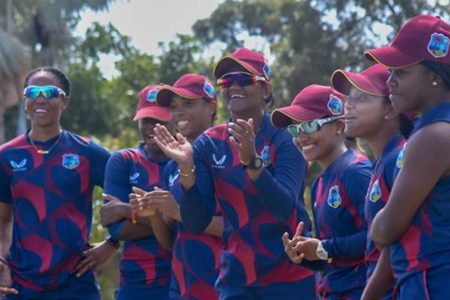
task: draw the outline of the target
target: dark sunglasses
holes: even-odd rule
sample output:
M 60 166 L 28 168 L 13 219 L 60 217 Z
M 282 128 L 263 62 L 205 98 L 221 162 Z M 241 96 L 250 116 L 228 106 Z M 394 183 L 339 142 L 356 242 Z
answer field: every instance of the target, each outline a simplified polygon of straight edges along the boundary
M 48 85 L 50 86 L 29 86 L 25 88 L 23 92 L 23 96 L 33 100 L 37 99 L 40 95 L 46 99 L 51 99 L 56 98 L 61 96 L 64 97 L 66 96 L 66 93 L 61 89 L 55 86 L 52 86 Z
M 228 88 L 232 86 L 235 81 L 240 87 L 246 86 L 255 85 L 257 81 L 262 81 L 266 82 L 268 81 L 265 77 L 256 75 L 250 73 L 242 72 L 234 72 L 230 73 L 227 73 L 217 80 L 218 85 L 223 87 L 224 88 Z
M 295 138 L 299 136 L 301 131 L 302 132 L 306 134 L 312 134 L 318 132 L 324 124 L 332 122 L 339 119 L 343 118 L 343 116 L 333 116 L 335 117 L 330 117 L 321 119 L 317 119 L 310 121 L 302 122 L 298 124 L 292 124 L 287 127 L 288 132 Z

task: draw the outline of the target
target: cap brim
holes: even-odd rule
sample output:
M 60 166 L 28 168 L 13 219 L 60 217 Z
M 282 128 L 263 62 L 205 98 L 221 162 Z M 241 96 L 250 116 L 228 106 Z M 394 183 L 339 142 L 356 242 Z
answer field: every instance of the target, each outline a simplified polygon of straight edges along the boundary
M 252 67 L 242 62 L 241 61 L 230 56 L 225 56 L 217 63 L 215 67 L 213 73 L 217 80 L 225 74 L 230 72 L 230 66 L 237 65 L 242 67 L 247 71 L 251 73 L 257 75 L 261 75 Z
M 371 95 L 380 96 L 385 96 L 383 92 L 375 85 L 363 75 L 345 71 L 341 69 L 337 69 L 339 70 L 334 71 L 331 77 L 331 83 L 334 89 L 338 91 L 343 94 L 348 95 L 352 86 L 359 90 L 363 92 Z
M 389 46 L 370 50 L 364 52 L 365 57 L 370 60 L 377 62 L 389 68 L 402 68 L 410 66 L 418 63 L 422 61 L 423 59 L 418 58 L 407 53 L 403 52 L 392 46 Z
M 190 99 L 202 99 L 204 95 L 199 95 L 187 89 L 182 88 L 170 87 L 164 87 L 158 91 L 158 93 L 156 97 L 157 104 L 163 107 L 168 107 L 170 106 L 170 102 L 173 95 L 177 95 L 183 98 Z
M 319 113 L 315 111 L 309 110 L 295 106 L 289 106 L 287 107 L 279 108 L 272 111 L 271 117 L 271 121 L 274 126 L 280 128 L 284 128 L 295 122 L 298 123 L 298 122 L 309 121 L 320 118 L 324 117 L 324 113 Z
M 150 118 L 155 119 L 162 122 L 168 122 L 171 120 L 171 116 L 170 112 L 167 108 L 163 107 L 153 106 L 148 106 L 150 107 L 145 107 L 137 111 L 136 115 L 135 115 L 133 120 L 136 121 L 140 119 L 146 118 Z

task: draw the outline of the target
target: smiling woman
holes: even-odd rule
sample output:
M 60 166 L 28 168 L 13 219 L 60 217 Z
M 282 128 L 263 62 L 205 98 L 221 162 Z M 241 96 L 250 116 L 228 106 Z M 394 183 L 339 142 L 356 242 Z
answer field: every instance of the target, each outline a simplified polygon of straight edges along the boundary
M 100 298 L 96 277 L 94 271 L 107 261 L 116 250 L 113 244 L 105 241 L 91 248 L 88 241 L 92 220 L 92 193 L 94 185 L 103 186 L 104 172 L 109 153 L 88 139 L 61 129 L 60 121 L 61 115 L 69 104 L 70 82 L 62 72 L 52 67 L 45 67 L 31 71 L 25 80 L 24 91 L 25 109 L 31 120 L 31 130 L 0 147 L 0 265 L 0 296 L 7 293 L 6 299 L 16 299 L 12 294 L 19 294 L 19 298 L 61 298 L 74 297 L 80 289 L 84 291 L 81 297 Z

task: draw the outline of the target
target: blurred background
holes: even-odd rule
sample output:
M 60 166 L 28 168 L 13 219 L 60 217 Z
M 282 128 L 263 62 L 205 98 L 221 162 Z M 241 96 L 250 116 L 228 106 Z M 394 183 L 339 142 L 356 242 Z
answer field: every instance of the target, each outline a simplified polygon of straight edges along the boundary
M 21 97 L 24 76 L 33 68 L 44 65 L 51 65 L 62 69 L 71 79 L 73 87 L 69 109 L 63 115 L 62 123 L 64 128 L 95 139 L 111 151 L 136 145 L 138 140 L 137 125 L 132 120 L 140 91 L 144 86 L 161 82 L 171 84 L 184 73 L 193 72 L 204 74 L 211 78 L 214 62 L 225 53 L 244 46 L 263 52 L 268 59 L 272 69 L 272 82 L 277 106 L 288 105 L 301 88 L 313 83 L 328 84 L 331 73 L 338 67 L 357 72 L 368 65 L 362 55 L 364 50 L 386 44 L 405 21 L 420 13 L 439 15 L 448 21 L 449 0 L 377 0 L 195 0 L 190 1 L 178 0 L 0 0 L 0 144 L 25 131 L 27 127 L 27 121 L 21 106 Z M 118 280 L 118 256 L 98 274 L 105 299 L 112 299 Z M 92 242 L 101 241 L 107 234 L 94 217 Z M 97 212 L 101 204 L 101 189 L 95 191 L 95 208 Z M 220 107 L 219 122 L 228 119 L 226 113 Z M 310 166 L 317 173 L 317 166 Z

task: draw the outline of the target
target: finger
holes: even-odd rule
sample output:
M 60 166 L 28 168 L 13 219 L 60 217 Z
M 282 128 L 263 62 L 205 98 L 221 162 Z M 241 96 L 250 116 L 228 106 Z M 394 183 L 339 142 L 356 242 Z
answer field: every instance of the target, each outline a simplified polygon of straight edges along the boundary
M 246 132 L 247 131 L 245 127 L 244 127 L 238 123 L 229 122 L 229 130 L 232 131 L 233 131 L 241 135 L 244 135 Z
M 236 121 L 239 126 L 243 129 L 246 134 L 252 134 L 254 133 L 253 128 L 253 119 L 251 118 L 247 121 L 246 121 L 242 119 L 237 119 Z
M 0 296 L 1 298 L 2 294 L 6 295 L 11 294 L 19 295 L 18 290 L 14 289 L 16 288 L 4 287 L 0 287 Z
M 109 203 L 110 202 L 116 201 L 120 201 L 117 197 L 104 193 L 102 193 L 103 199 L 105 201 Z
M 146 194 L 146 190 L 145 192 L 144 190 L 134 186 L 132 187 L 132 191 L 136 194 L 140 196 L 144 196 Z
M 249 140 L 249 138 L 248 136 L 241 133 L 242 132 L 235 131 L 235 130 L 230 128 L 230 130 L 229 131 L 232 136 L 238 141 L 242 143 L 243 141 L 248 140 Z
M 238 151 L 240 151 L 242 147 L 241 146 L 241 145 L 236 139 L 234 136 L 230 136 L 232 137 L 229 137 L 229 139 L 234 146 L 235 146 Z
M 300 253 L 300 255 L 296 256 L 293 260 L 294 263 L 298 264 L 302 263 L 303 260 L 305 255 L 304 253 Z
M 187 141 L 186 137 L 184 137 L 181 133 L 177 133 L 176 136 L 177 141 L 181 144 L 187 143 L 185 142 Z
M 289 238 L 289 234 L 286 232 L 282 235 L 282 239 L 284 247 L 285 247 L 285 249 L 288 244 L 290 240 Z
M 164 125 L 157 124 L 155 128 L 154 129 L 155 134 L 160 141 L 165 145 L 168 145 L 176 140 L 174 138 L 170 133 Z
M 304 227 L 304 223 L 303 221 L 301 222 L 297 225 L 296 231 L 294 236 L 301 236 L 303 232 Z

